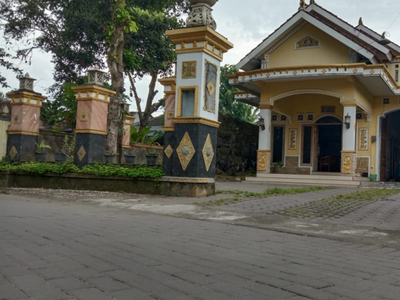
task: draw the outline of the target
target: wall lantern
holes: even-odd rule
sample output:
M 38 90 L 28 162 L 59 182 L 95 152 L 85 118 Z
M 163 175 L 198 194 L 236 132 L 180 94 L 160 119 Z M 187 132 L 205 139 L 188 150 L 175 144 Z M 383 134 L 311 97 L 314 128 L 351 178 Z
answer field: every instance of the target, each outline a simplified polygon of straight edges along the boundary
M 265 130 L 265 121 L 263 117 L 261 116 L 260 115 L 258 122 L 256 124 L 262 129 L 260 130 Z
M 350 127 L 351 117 L 348 113 L 345 117 L 345 119 L 344 124 L 346 125 L 346 129 L 349 129 Z

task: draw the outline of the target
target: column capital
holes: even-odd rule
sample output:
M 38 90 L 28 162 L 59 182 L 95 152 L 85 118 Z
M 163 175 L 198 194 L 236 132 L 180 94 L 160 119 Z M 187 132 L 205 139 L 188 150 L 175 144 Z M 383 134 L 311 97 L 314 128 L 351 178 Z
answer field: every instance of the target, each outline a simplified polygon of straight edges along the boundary
M 341 102 L 342 106 L 347 107 L 357 107 L 358 105 L 356 100 L 354 99 L 343 99 Z
M 259 109 L 271 109 L 271 110 L 273 109 L 273 105 L 272 105 L 268 103 L 260 103 L 259 105 Z

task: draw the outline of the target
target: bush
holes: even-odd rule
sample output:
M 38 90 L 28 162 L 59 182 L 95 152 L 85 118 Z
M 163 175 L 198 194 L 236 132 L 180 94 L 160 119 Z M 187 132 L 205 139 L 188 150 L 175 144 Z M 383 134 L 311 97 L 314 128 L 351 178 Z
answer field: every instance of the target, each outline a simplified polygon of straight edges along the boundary
M 70 173 L 85 174 L 101 176 L 115 176 L 131 178 L 152 178 L 154 179 L 162 177 L 164 175 L 161 167 L 138 166 L 133 168 L 129 168 L 117 165 L 103 164 L 96 164 L 84 166 L 82 169 L 71 163 L 50 163 L 30 162 L 19 164 L 0 164 L 0 171 L 14 173 L 22 171 L 34 174 L 39 174 L 52 173 L 59 174 Z

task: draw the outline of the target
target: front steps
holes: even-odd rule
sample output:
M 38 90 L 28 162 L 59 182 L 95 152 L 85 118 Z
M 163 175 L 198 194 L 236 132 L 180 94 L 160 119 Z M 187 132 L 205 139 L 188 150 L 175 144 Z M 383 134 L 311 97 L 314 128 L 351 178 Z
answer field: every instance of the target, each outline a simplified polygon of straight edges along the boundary
M 295 185 L 320 186 L 329 186 L 352 187 L 360 187 L 362 183 L 367 181 L 370 179 L 368 178 L 341 175 L 340 173 L 318 173 L 311 175 L 285 174 L 278 174 L 275 173 L 271 174 L 258 174 L 257 177 L 246 177 L 246 182 L 254 182 L 261 183 L 263 182 L 272 184 Z

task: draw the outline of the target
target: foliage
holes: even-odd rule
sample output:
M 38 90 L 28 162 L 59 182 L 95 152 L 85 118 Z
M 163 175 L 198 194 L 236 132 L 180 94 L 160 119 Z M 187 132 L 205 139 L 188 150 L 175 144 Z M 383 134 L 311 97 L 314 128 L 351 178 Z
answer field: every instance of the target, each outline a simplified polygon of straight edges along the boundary
M 18 75 L 20 75 L 22 74 L 21 70 L 13 65 L 9 60 L 11 57 L 11 55 L 5 52 L 6 51 L 2 48 L 0 48 L 0 67 L 2 67 L 8 70 L 10 70 L 14 72 Z M 0 74 L 0 87 L 7 88 L 10 86 L 8 85 L 5 77 Z
M 229 115 L 235 118 L 251 123 L 255 122 L 258 110 L 249 105 L 242 102 L 239 102 L 234 99 L 234 92 L 238 90 L 229 84 L 229 80 L 227 76 L 230 75 L 235 74 L 237 71 L 236 67 L 232 65 L 225 65 L 221 66 L 220 89 L 220 98 L 219 109 L 222 114 Z
M 45 124 L 50 126 L 54 129 L 59 128 L 75 128 L 76 121 L 77 103 L 75 95 L 71 88 L 77 85 L 76 83 L 66 83 L 61 85 L 57 91 L 54 96 L 54 100 L 47 100 L 43 102 L 43 106 L 41 110 L 41 121 Z M 52 87 L 55 89 L 57 87 Z
M 146 144 L 151 145 L 163 136 L 163 131 L 157 131 L 155 130 L 151 131 L 151 127 L 147 127 L 138 131 L 135 126 L 131 126 L 131 136 L 130 141 L 133 143 L 142 143 Z
M 35 142 L 36 146 L 36 153 L 41 153 L 45 150 L 43 149 L 52 149 L 51 146 L 47 145 L 43 139 L 39 144 Z
M 143 129 L 147 126 L 151 114 L 164 105 L 164 97 L 155 103 L 153 103 L 158 93 L 156 89 L 156 83 L 159 76 L 166 76 L 172 74 L 172 63 L 175 59 L 175 48 L 168 37 L 164 34 L 166 30 L 177 28 L 181 24 L 177 18 L 183 10 L 166 14 L 165 10 L 155 9 L 150 9 L 146 10 L 136 9 L 133 14 L 139 28 L 136 33 L 127 37 L 126 43 L 129 48 L 136 49 L 135 53 L 129 52 L 124 54 L 126 72 L 130 80 L 132 95 L 134 97 L 139 114 L 140 128 Z M 144 109 L 141 108 L 141 96 L 137 93 L 135 80 L 140 79 L 145 75 L 150 75 L 151 79 Z M 183 3 L 183 1 L 178 2 Z
M 158 36 L 165 43 L 166 39 L 164 35 L 160 36 L 161 27 L 153 30 L 152 18 L 157 22 L 165 23 L 164 16 L 175 19 L 182 13 L 187 5 L 187 0 L 67 0 L 2 0 L 0 4 L 0 19 L 4 25 L 4 34 L 8 44 L 24 41 L 28 38 L 26 47 L 17 51 L 17 57 L 27 61 L 31 60 L 34 49 L 40 49 L 51 54 L 55 68 L 54 77 L 57 82 L 78 82 L 83 73 L 90 67 L 98 66 L 103 69 L 107 67 L 110 74 L 111 88 L 118 93 L 111 98 L 108 117 L 107 151 L 116 152 L 121 112 L 122 95 L 125 90 L 124 85 L 124 71 L 132 72 L 141 69 L 143 73 L 150 73 L 155 74 L 155 70 L 142 66 L 146 60 L 150 63 L 159 58 L 156 54 L 158 50 L 162 54 L 163 50 L 155 47 L 151 53 L 146 47 L 137 50 L 138 46 L 146 44 L 148 39 Z M 151 85 L 148 101 L 154 99 L 155 93 Z M 149 21 L 144 25 L 138 24 L 137 20 Z M 144 111 L 146 116 L 154 107 L 150 105 L 150 109 Z M 138 31 L 143 39 L 133 35 Z M 166 68 L 167 60 L 160 64 Z M 125 69 L 124 58 L 127 60 Z M 161 48 L 164 44 L 158 43 Z
M 134 168 L 129 168 L 116 165 L 96 164 L 84 166 L 81 170 L 76 165 L 69 163 L 51 163 L 29 162 L 28 163 L 16 164 L 0 164 L 0 171 L 7 171 L 12 173 L 24 171 L 34 174 L 39 174 L 52 173 L 59 174 L 70 173 L 85 174 L 101 176 L 116 176 L 132 178 L 151 178 L 156 179 L 161 177 L 164 175 L 161 167 L 138 166 Z
M 61 149 L 63 154 L 67 157 L 67 161 L 70 162 L 72 162 L 74 157 L 75 145 L 76 138 L 75 134 L 72 136 L 65 135 L 64 137 L 63 144 Z

